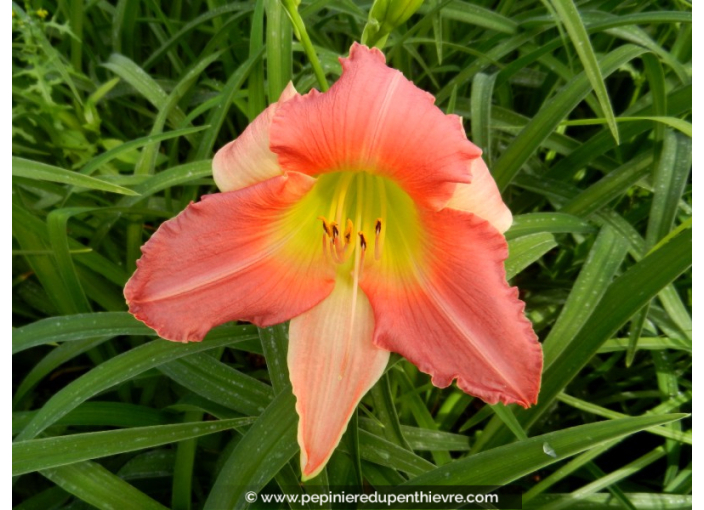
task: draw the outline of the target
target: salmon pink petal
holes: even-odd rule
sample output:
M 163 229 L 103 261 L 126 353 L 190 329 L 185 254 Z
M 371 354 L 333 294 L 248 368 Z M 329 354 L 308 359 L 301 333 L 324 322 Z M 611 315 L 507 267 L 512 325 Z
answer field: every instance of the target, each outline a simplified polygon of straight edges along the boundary
M 315 176 L 322 173 L 348 170 L 365 171 L 386 177 L 394 181 L 419 204 L 439 209 L 449 200 L 457 182 L 471 182 L 467 162 L 481 154 L 480 150 L 468 140 L 457 117 L 445 114 L 435 106 L 433 96 L 419 89 L 399 72 L 386 66 L 383 53 L 354 43 L 349 58 L 341 59 L 343 70 L 341 78 L 324 94 L 315 92 L 294 98 L 279 107 L 272 122 L 270 136 L 271 150 L 279 156 L 279 163 L 284 171 L 296 171 Z
M 279 323 L 310 309 L 330 293 L 334 285 L 334 269 L 324 263 L 318 237 L 308 238 L 297 222 L 301 219 L 294 207 L 311 188 L 316 180 L 302 174 L 290 173 L 238 191 L 207 196 L 201 202 L 190 205 L 175 218 L 164 223 L 142 248 L 143 256 L 137 263 L 138 269 L 126 285 L 125 294 L 131 313 L 157 331 L 161 337 L 176 341 L 200 341 L 211 327 L 232 320 L 245 320 L 263 326 Z
M 282 172 L 278 164 L 276 155 L 269 150 L 269 131 L 272 120 L 279 105 L 298 95 L 291 81 L 281 95 L 278 102 L 270 105 L 248 126 L 240 136 L 220 149 L 213 158 L 213 176 L 216 184 L 221 192 L 234 191 L 281 174 Z
M 375 316 L 375 344 L 379 347 L 400 353 L 424 372 L 431 374 L 433 383 L 440 387 L 446 387 L 456 378 L 461 389 L 490 403 L 517 403 L 526 407 L 537 401 L 542 365 L 542 351 L 530 323 L 523 314 L 524 303 L 517 298 L 518 289 L 508 287 L 502 262 L 507 256 L 507 245 L 503 236 L 486 221 L 470 213 L 449 209 L 437 212 L 422 212 L 419 221 L 426 228 L 419 252 L 414 254 L 412 264 L 394 263 L 392 257 L 382 257 L 379 263 L 366 266 L 360 284 L 370 300 Z
M 350 277 L 342 276 L 337 279 L 333 292 L 322 302 L 307 312 L 291 320 L 288 362 L 293 391 L 297 399 L 296 409 L 299 415 L 298 440 L 301 450 L 301 467 L 304 480 L 315 477 L 323 468 L 341 439 L 350 418 L 361 399 L 383 374 L 389 358 L 389 352 L 375 347 L 372 340 L 374 325 L 373 313 L 366 296 L 355 287 Z
M 471 212 L 490 222 L 499 232 L 504 233 L 512 225 L 512 214 L 503 201 L 495 181 L 491 175 L 483 159 L 479 157 L 471 160 L 469 164 L 472 180 L 470 184 L 458 184 L 452 197 L 445 207 Z

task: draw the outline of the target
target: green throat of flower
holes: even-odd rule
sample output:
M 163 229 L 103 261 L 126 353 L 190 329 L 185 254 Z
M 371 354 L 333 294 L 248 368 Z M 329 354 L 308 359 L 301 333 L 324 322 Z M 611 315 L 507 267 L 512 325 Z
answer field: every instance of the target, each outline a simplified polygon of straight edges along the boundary
M 293 210 L 290 219 L 307 233 L 300 238 L 306 238 L 305 242 L 317 245 L 316 250 L 322 250 L 328 263 L 335 264 L 339 275 L 351 274 L 356 282 L 366 264 L 377 264 L 387 267 L 402 265 L 408 267 L 413 252 L 417 253 L 421 240 L 417 210 L 414 202 L 398 185 L 388 179 L 363 171 L 341 171 L 320 175 L 314 187 Z

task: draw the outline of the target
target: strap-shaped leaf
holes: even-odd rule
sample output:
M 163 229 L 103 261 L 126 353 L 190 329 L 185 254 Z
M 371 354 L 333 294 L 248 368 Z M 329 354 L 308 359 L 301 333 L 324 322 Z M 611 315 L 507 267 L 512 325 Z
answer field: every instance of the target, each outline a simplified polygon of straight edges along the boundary
M 253 418 L 237 418 L 228 420 L 142 427 L 65 436 L 16 442 L 12 446 L 13 476 L 87 460 L 163 445 L 244 426 L 253 422 Z
M 548 465 L 604 443 L 639 431 L 651 427 L 683 418 L 682 414 L 649 416 L 606 421 L 568 428 L 489 450 L 439 468 L 411 480 L 405 485 L 499 485 L 506 484 L 526 474 Z M 546 454 L 546 444 L 555 455 Z

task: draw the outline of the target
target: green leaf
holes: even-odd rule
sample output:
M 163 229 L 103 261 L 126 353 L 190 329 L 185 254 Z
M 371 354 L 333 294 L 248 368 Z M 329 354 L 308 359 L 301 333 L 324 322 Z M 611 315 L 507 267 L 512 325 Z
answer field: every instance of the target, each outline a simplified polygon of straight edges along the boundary
M 252 69 L 248 82 L 249 118 L 251 122 L 263 111 L 266 106 L 264 79 L 264 64 L 260 59 Z M 254 10 L 252 17 L 249 47 L 249 53 L 250 57 L 258 55 L 264 47 L 264 16 L 265 0 L 256 0 Z
M 617 419 L 627 417 L 625 414 L 614 411 L 566 394 L 562 393 L 556 398 L 560 401 L 588 413 L 612 419 Z M 692 440 L 691 434 L 686 434 L 679 431 L 675 431 L 665 426 L 659 426 L 648 429 L 648 432 L 681 442 L 691 444 Z
M 551 167 L 545 177 L 566 179 L 580 169 L 590 165 L 593 160 L 615 147 L 615 141 L 608 130 L 602 130 L 577 147 L 561 161 Z M 691 111 L 692 99 L 692 88 L 690 84 L 671 91 L 667 97 L 667 112 L 669 116 L 681 115 Z M 620 130 L 621 136 L 624 140 L 630 139 L 652 128 L 652 121 L 630 122 L 623 125 Z M 624 112 L 624 116 L 649 116 L 654 114 L 652 102 L 648 100 L 645 104 L 641 103 L 635 104 Z
M 297 418 L 294 406 L 295 400 L 289 388 L 278 394 L 272 402 L 251 427 L 229 455 L 216 480 L 204 506 L 204 510 L 237 509 L 245 508 L 248 504 L 244 498 L 248 491 L 258 492 L 274 477 L 298 450 L 298 445 L 296 440 Z
M 119 383 L 132 378 L 145 371 L 170 361 L 192 354 L 236 343 L 251 338 L 247 336 L 219 336 L 222 332 L 215 328 L 202 343 L 184 345 L 166 341 L 158 340 L 142 345 L 104 362 L 54 394 L 22 432 L 15 439 L 19 441 L 31 439 L 83 402 L 95 395 Z
M 121 335 L 144 336 L 157 336 L 156 332 L 139 321 L 127 312 L 98 312 L 92 313 L 46 318 L 13 330 L 13 354 L 38 345 L 71 341 L 75 341 L 102 336 L 108 336 L 112 337 Z M 217 328 L 210 334 L 219 336 L 230 335 L 250 335 L 256 332 L 255 326 L 228 325 Z
M 591 91 L 590 81 L 584 72 L 574 78 L 534 116 L 513 141 L 497 162 L 493 170 L 499 189 L 503 190 L 508 186 L 527 160 L 535 151 L 538 147 L 559 124 L 571 110 L 577 106 L 587 95 Z M 612 51 L 601 59 L 600 63 L 602 75 L 606 77 L 623 65 L 641 55 L 645 49 L 632 45 L 623 45 Z
M 90 211 L 90 208 L 77 207 L 56 209 L 50 212 L 47 217 L 47 229 L 60 276 L 61 276 L 67 291 L 65 297 L 73 302 L 76 309 L 83 312 L 90 312 L 91 308 L 80 281 L 70 251 L 67 229 L 68 219 L 72 216 Z
M 512 411 L 512 408 L 504 405 L 505 404 L 496 404 L 491 406 L 492 410 L 511 431 L 515 435 L 518 440 L 527 440 L 528 436 L 516 418 Z
M 513 34 L 517 32 L 518 23 L 496 12 L 465 1 L 454 0 L 440 10 L 441 16 L 445 19 L 457 21 L 463 23 L 477 26 L 486 29 L 508 34 Z M 423 4 L 419 9 L 419 13 L 426 14 L 432 10 L 432 5 Z
M 94 348 L 111 338 L 109 335 L 104 337 L 90 338 L 71 342 L 67 342 L 57 347 L 51 351 L 39 361 L 35 365 L 18 386 L 13 396 L 13 408 L 15 408 L 22 400 L 37 384 L 58 367 L 77 356 Z
M 437 430 L 433 430 L 405 425 L 401 425 L 404 436 L 408 441 L 413 451 L 469 451 L 470 444 L 468 436 Z M 361 428 L 368 431 L 376 436 L 383 437 L 383 426 L 377 421 L 366 418 L 359 418 Z
M 412 479 L 404 485 L 503 485 L 548 465 L 604 443 L 651 427 L 683 418 L 685 414 L 648 416 L 605 421 L 560 430 L 489 450 L 438 468 L 430 472 Z M 545 443 L 556 453 L 554 457 L 545 453 L 544 448 Z
M 485 160 L 490 169 L 493 162 L 491 144 L 491 130 L 490 126 L 492 102 L 496 74 L 489 75 L 482 73 L 477 73 L 474 77 L 472 84 L 471 104 L 472 134 L 472 140 L 483 152 L 482 156 Z
M 566 203 L 560 210 L 561 212 L 584 216 L 594 213 L 614 200 L 624 195 L 635 183 L 648 174 L 652 166 L 653 153 L 650 149 L 642 152 L 614 170 Z
M 99 155 L 94 158 L 81 168 L 80 173 L 90 175 L 101 167 L 124 153 L 150 144 L 193 134 L 206 129 L 208 125 L 175 130 L 164 133 L 150 135 L 134 139 L 123 143 Z
M 46 248 L 45 243 L 49 244 L 49 236 L 46 223 L 28 211 L 16 202 L 13 195 L 12 215 L 14 228 L 13 233 L 23 247 L 25 238 L 31 237 L 37 245 Z M 127 279 L 124 269 L 96 251 L 88 251 L 75 260 L 95 272 L 103 276 L 108 280 L 122 287 Z M 79 313 L 79 310 L 68 310 L 64 305 L 68 302 L 61 296 L 66 292 L 63 288 L 63 282 L 57 285 L 61 291 L 62 295 L 58 296 L 58 308 L 65 314 L 72 314 Z M 51 274 L 41 276 L 49 276 L 52 280 L 52 285 L 45 285 L 46 291 L 54 291 L 54 280 L 61 280 L 55 265 L 51 264 L 53 266 Z M 51 257 L 31 257 L 33 264 L 47 264 L 54 261 Z M 72 251 L 76 249 L 83 250 L 87 249 L 84 245 L 73 239 L 69 238 L 69 247 Z M 121 199 L 133 199 L 138 202 L 142 197 L 129 196 Z
M 386 440 L 406 450 L 410 450 L 410 446 L 403 435 L 394 402 L 394 398 L 391 392 L 390 382 L 388 374 L 384 374 L 372 388 L 370 392 L 373 398 L 374 403 L 375 415 L 384 426 L 383 430 Z
M 608 339 L 640 309 L 669 283 L 691 266 L 692 254 L 691 250 L 692 236 L 691 230 L 685 230 L 661 248 L 645 257 L 610 285 L 588 320 L 570 343 L 571 348 L 561 352 L 547 368 L 544 373 L 539 405 L 527 411 L 522 415 L 532 421 L 545 411 L 556 396 L 579 372 L 604 342 Z
M 254 418 L 237 418 L 227 420 L 142 427 L 90 433 L 78 434 L 67 436 L 16 442 L 12 446 L 13 476 L 87 460 L 168 444 L 251 424 Z
M 193 159 L 198 160 L 209 158 L 213 150 L 217 136 L 228 113 L 235 93 L 242 88 L 252 69 L 260 59 L 263 52 L 263 47 L 257 53 L 250 56 L 230 77 L 220 93 L 220 100 L 218 105 L 210 111 L 206 122 L 209 126 L 207 130 L 203 133 L 197 148 Z
M 604 296 L 626 255 L 627 245 L 624 239 L 608 226 L 602 228 L 574 284 L 560 315 L 543 343 L 544 363 L 544 370 L 551 366 L 560 354 L 570 349 L 574 343 L 578 334 Z
M 644 350 L 664 350 L 668 349 L 677 350 L 681 350 L 690 353 L 692 352 L 692 346 L 691 342 L 675 338 L 659 337 L 641 337 L 638 342 L 638 348 Z M 624 351 L 628 348 L 629 339 L 625 338 L 613 338 L 605 342 L 598 350 L 599 353 L 606 353 Z
M 273 398 L 273 393 L 271 387 L 241 372 L 234 369 L 215 359 L 207 353 L 193 355 L 161 365 L 157 368 L 168 377 L 194 392 L 214 402 L 247 415 L 260 415 L 270 403 Z
M 192 498 L 192 487 L 194 475 L 194 467 L 198 442 L 196 438 L 182 441 L 177 445 L 173 468 L 172 487 L 172 510 L 190 510 L 190 505 Z M 199 411 L 186 411 L 183 416 L 183 423 L 197 423 L 203 421 L 204 413 Z
M 277 394 L 288 386 L 290 380 L 287 362 L 288 342 L 288 323 L 281 324 L 264 328 L 258 328 L 259 335 L 267 365 L 267 367 L 274 392 Z
M 410 409 L 414 419 L 421 429 L 431 432 L 438 429 L 438 425 L 427 406 L 426 402 L 422 398 L 408 375 L 404 371 L 400 370 L 393 373 L 394 377 L 404 392 L 401 398 L 401 404 Z M 452 461 L 449 452 L 440 450 L 432 451 L 431 455 L 435 464 L 442 465 Z M 400 426 L 400 431 L 405 440 L 404 427 Z M 411 449 L 413 449 L 409 440 L 405 439 Z
M 76 313 L 80 311 L 72 300 L 63 298 L 68 292 L 58 270 L 55 258 L 42 255 L 25 255 L 24 257 L 31 271 L 35 274 L 45 293 L 43 299 L 49 298 L 51 308 L 59 313 L 66 314 Z M 12 216 L 13 237 L 17 242 L 23 251 L 31 253 L 50 251 L 44 223 L 18 204 L 17 195 L 13 195 Z M 40 232 L 31 229 L 38 224 Z
M 669 233 L 673 225 L 691 168 L 692 160 L 692 140 L 668 131 L 665 136 L 664 143 L 660 158 L 653 180 L 654 192 L 646 235 L 646 251 L 655 245 Z
M 389 467 L 403 472 L 413 476 L 432 471 L 436 466 L 409 450 L 395 444 L 383 438 L 366 431 L 359 430 L 360 452 L 362 459 L 383 466 Z M 346 451 L 344 447 L 342 449 Z
M 651 121 L 660 123 L 678 130 L 691 138 L 692 136 L 692 124 L 688 121 L 674 117 L 664 116 L 644 116 L 640 117 L 616 117 L 615 122 L 626 122 Z M 607 123 L 609 119 L 597 118 L 592 119 L 588 119 L 564 121 L 560 124 L 567 126 L 576 126 L 597 125 Z
M 292 77 L 292 28 L 282 4 L 279 0 L 265 0 L 266 24 L 266 54 L 269 102 L 276 102 Z
M 125 56 L 116 53 L 111 55 L 107 62 L 102 65 L 110 70 L 133 87 L 140 94 L 150 102 L 156 109 L 160 111 L 166 107 L 169 101 L 169 97 L 162 87 L 141 67 L 136 63 Z M 168 116 L 170 122 L 173 127 L 181 127 L 185 119 L 184 113 L 177 107 L 170 109 Z
M 597 493 L 605 488 L 609 488 L 616 497 L 623 504 L 626 497 L 620 490 L 611 486 L 616 482 L 628 477 L 652 463 L 663 457 L 665 454 L 663 447 L 658 447 L 632 462 L 606 475 L 592 463 L 592 470 L 599 478 L 593 482 L 586 485 L 571 493 L 569 498 L 543 506 L 542 508 L 546 510 L 556 510 L 573 506 L 577 502 L 590 495 Z
M 149 407 L 118 402 L 97 402 L 86 402 L 78 406 L 55 423 L 56 427 L 64 426 L 93 426 L 116 427 L 144 427 L 156 425 L 163 425 L 172 421 L 171 414 Z M 25 411 L 21 412 L 13 412 L 13 436 L 31 421 L 38 411 Z
M 564 25 L 581 60 L 587 76 L 596 95 L 617 145 L 619 144 L 619 134 L 611 104 L 602 74 L 588 34 L 585 28 L 577 8 L 572 0 L 550 0 Z
M 509 250 L 509 256 L 505 263 L 506 271 L 506 278 L 510 279 L 527 267 L 542 257 L 546 253 L 557 245 L 552 235 L 545 232 L 527 235 L 510 240 L 508 244 Z
M 505 235 L 508 240 L 515 239 L 524 236 L 539 233 L 592 233 L 595 229 L 593 225 L 581 218 L 572 215 L 559 212 L 541 212 L 539 213 L 531 213 L 514 216 L 512 225 Z
M 580 498 L 580 502 L 575 502 L 570 494 L 542 494 L 529 503 L 524 502 L 523 509 L 542 509 L 553 503 L 567 503 L 572 508 L 580 510 L 584 509 L 619 510 L 623 509 L 622 503 L 608 493 L 599 493 Z M 671 494 L 652 493 L 625 493 L 629 500 L 635 505 L 638 510 L 686 510 L 692 508 L 692 495 Z
M 236 20 L 247 14 L 252 8 L 247 4 L 234 3 L 234 4 L 223 5 L 210 10 L 192 19 L 188 19 L 188 21 L 156 50 L 151 55 L 144 63 L 143 68 L 147 70 L 165 54 L 187 34 L 207 22 L 211 20 L 233 12 L 242 11 L 236 16 Z
M 125 480 L 157 478 L 169 477 L 173 474 L 176 454 L 172 450 L 162 449 L 153 450 L 137 455 L 124 464 L 117 473 L 119 477 Z
M 127 510 L 167 510 L 165 507 L 131 485 L 125 482 L 97 463 L 87 461 L 44 470 L 41 474 L 68 492 L 98 509 L 111 510 L 116 508 Z
M 12 173 L 13 177 L 19 177 L 36 180 L 61 183 L 83 188 L 98 190 L 132 196 L 139 195 L 135 191 L 105 181 L 53 166 L 42 163 L 12 156 Z

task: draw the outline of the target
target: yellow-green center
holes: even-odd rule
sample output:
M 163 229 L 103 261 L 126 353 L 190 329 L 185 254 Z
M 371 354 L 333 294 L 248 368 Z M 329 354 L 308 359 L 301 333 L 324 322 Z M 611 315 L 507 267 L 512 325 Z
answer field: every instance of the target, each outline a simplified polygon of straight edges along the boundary
M 352 269 L 356 277 L 363 266 L 374 262 L 385 266 L 411 263 L 411 254 L 417 252 L 421 239 L 417 209 L 412 199 L 397 185 L 388 179 L 363 171 L 340 171 L 319 176 L 313 189 L 295 206 L 286 220 L 290 227 L 300 232 L 301 250 L 310 253 L 311 243 L 317 244 L 316 250 L 323 250 L 328 261 L 337 265 L 338 271 L 348 274 Z

